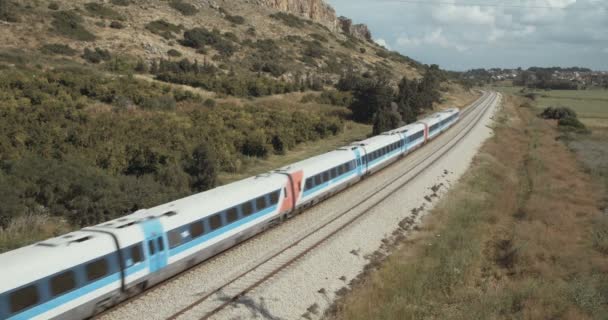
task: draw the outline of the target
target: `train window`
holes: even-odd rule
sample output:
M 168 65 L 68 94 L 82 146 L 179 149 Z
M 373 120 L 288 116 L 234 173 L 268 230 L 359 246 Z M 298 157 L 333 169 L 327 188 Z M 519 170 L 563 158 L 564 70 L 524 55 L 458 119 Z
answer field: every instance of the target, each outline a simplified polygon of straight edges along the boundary
M 132 246 L 130 250 L 132 262 L 135 264 L 136 263 L 142 262 L 144 260 L 143 257 L 141 250 L 141 246 L 138 244 L 133 246 Z
M 227 223 L 231 223 L 237 221 L 238 219 L 238 212 L 236 208 L 230 208 L 226 213 L 226 215 Z
M 222 227 L 221 215 L 217 214 L 212 216 L 208 219 L 209 226 L 211 230 L 216 230 Z
M 36 305 L 39 301 L 39 294 L 36 285 L 30 285 L 30 286 L 20 289 L 10 294 L 10 309 L 11 313 L 16 313 L 23 310 Z
M 194 222 L 189 225 L 189 232 L 192 238 L 193 239 L 197 238 L 203 235 L 204 233 L 204 226 L 201 220 L 200 221 Z M 220 215 L 216 215 L 211 218 L 217 217 L 219 221 Z M 210 227 L 214 230 L 216 228 Z
M 162 238 L 158 238 L 157 240 L 158 246 L 159 253 L 161 251 L 164 251 L 164 242 Z
M 322 179 L 322 175 L 320 174 L 319 174 L 314 177 L 315 179 L 315 185 L 317 186 L 322 184 L 323 183 Z
M 326 182 L 330 180 L 330 178 L 329 171 L 325 171 L 324 173 L 323 171 L 323 182 Z
M 104 258 L 103 258 L 91 263 L 90 263 L 86 265 L 86 271 L 87 279 L 88 281 L 92 281 L 103 277 L 107 275 L 108 273 L 108 264 L 106 259 Z
M 149 240 L 148 243 L 149 253 L 151 256 L 155 254 L 156 252 L 156 248 L 153 240 Z
M 337 177 L 337 170 L 336 168 L 332 168 L 330 171 L 331 180 L 332 179 L 333 179 Z
M 181 245 L 182 237 L 180 230 L 173 230 L 168 233 L 169 246 L 171 249 Z
M 266 208 L 267 208 L 265 196 L 264 196 L 257 198 L 256 201 L 257 210 L 260 211 Z
M 344 166 L 345 165 L 342 165 L 338 167 L 338 175 L 341 175 L 345 173 Z
M 280 191 L 276 191 L 270 194 L 270 200 L 272 205 L 276 205 L 279 201 L 280 193 Z
M 308 178 L 306 181 L 305 190 L 309 190 L 313 188 L 313 178 Z
M 76 285 L 75 276 L 73 271 L 67 271 L 63 273 L 54 277 L 50 281 L 51 293 L 54 297 L 64 293 L 74 289 Z
M 253 212 L 253 206 L 251 202 L 247 202 L 242 205 L 242 212 L 244 216 L 248 216 L 252 214 Z

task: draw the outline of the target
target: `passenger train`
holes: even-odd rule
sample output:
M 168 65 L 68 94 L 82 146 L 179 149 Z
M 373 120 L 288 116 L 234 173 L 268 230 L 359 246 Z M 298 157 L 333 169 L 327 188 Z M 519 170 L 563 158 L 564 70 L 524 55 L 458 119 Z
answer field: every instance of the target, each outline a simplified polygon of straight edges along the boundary
M 455 108 L 440 112 L 414 123 L 318 156 L 263 174 L 226 185 L 152 208 L 138 211 L 127 216 L 8 252 L 0 255 L 0 319 L 81 319 L 90 317 L 239 243 L 277 224 L 379 170 L 439 135 L 459 120 L 460 110 Z

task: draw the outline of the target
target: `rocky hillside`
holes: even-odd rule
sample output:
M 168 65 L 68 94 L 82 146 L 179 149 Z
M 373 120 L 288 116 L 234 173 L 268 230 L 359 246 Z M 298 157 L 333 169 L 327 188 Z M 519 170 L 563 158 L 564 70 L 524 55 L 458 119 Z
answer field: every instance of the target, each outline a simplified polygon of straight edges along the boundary
M 335 83 L 341 74 L 350 71 L 362 72 L 369 71 L 390 74 L 396 80 L 403 76 L 418 77 L 422 66 L 404 56 L 386 50 L 372 42 L 371 33 L 365 25 L 358 25 L 344 17 L 337 17 L 334 9 L 321 0 L 123 0 L 96 1 L 92 0 L 26 0 L 22 1 L 0 0 L 0 21 L 2 28 L 0 39 L 2 52 L 19 56 L 32 55 L 32 59 L 46 64 L 56 59 L 76 61 L 80 63 L 97 64 L 105 60 L 118 59 L 124 64 L 144 63 L 149 66 L 163 59 L 174 61 L 185 59 L 217 67 L 225 73 L 254 74 L 291 83 L 316 80 L 325 84 Z M 85 49 L 95 54 L 85 54 Z

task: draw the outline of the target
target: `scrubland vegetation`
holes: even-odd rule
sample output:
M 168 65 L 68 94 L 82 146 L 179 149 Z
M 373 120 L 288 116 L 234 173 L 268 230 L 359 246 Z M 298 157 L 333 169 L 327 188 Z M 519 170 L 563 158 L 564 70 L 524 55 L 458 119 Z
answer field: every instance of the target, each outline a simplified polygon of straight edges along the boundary
M 309 111 L 273 104 L 260 105 L 253 103 L 247 105 L 203 103 L 202 98 L 193 93 L 128 77 L 108 77 L 92 69 L 71 67 L 47 72 L 35 70 L 2 70 L 0 82 L 0 120 L 0 183 L 3 206 L 0 210 L 0 227 L 9 229 L 17 219 L 28 216 L 39 215 L 62 217 L 69 226 L 83 226 L 120 216 L 138 209 L 151 206 L 216 186 L 218 172 L 239 172 L 245 159 L 283 153 L 300 143 L 320 139 L 340 133 L 347 110 L 337 107 L 313 108 Z
M 602 183 L 593 179 L 561 142 L 555 140 L 557 133 L 553 123 L 540 118 L 530 104 L 518 99 L 508 98 L 506 107 L 496 119 L 496 135 L 487 142 L 475 160 L 472 168 L 431 214 L 419 232 L 405 242 L 376 270 L 362 280 L 337 306 L 329 318 L 346 319 L 604 319 L 608 311 L 608 295 L 607 216 L 601 212 L 606 203 L 602 203 Z
M 286 13 L 259 12 L 253 5 L 234 6 L 230 3 L 202 8 L 187 0 L 138 2 L 137 9 L 130 0 L 92 1 L 28 1 L 0 0 L 0 16 L 5 44 L 0 51 L 0 192 L 0 252 L 75 228 L 97 223 L 152 206 L 324 152 L 370 134 L 372 124 L 375 133 L 391 129 L 429 111 L 441 99 L 440 84 L 448 79 L 450 73 L 420 63 L 348 34 L 333 33 L 321 24 Z M 23 225 L 37 226 L 24 233 Z M 20 43 L 22 38 L 33 39 L 26 44 Z

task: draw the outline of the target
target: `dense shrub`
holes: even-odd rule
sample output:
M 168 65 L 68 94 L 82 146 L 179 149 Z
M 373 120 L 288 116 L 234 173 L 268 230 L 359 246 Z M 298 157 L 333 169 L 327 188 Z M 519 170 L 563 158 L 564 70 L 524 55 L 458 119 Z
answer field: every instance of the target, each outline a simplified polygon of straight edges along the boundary
M 384 50 L 377 50 L 376 53 L 377 56 L 381 58 L 388 58 L 390 57 L 390 53 L 388 51 Z
M 50 4 L 49 2 L 48 9 L 56 11 L 57 9 L 58 11 L 60 7 L 58 3 L 54 2 L 51 2 Z
M 156 20 L 146 24 L 145 28 L 151 32 L 155 34 L 159 35 L 166 39 L 171 39 L 175 38 L 174 33 L 178 33 L 182 31 L 183 27 L 181 26 L 175 25 L 164 20 Z
M 342 92 L 334 90 L 329 91 L 323 91 L 317 100 L 317 102 L 323 104 L 327 104 L 341 106 L 349 106 L 352 102 L 353 98 L 351 92 Z
M 328 39 L 322 35 L 321 35 L 317 33 L 313 33 L 308 35 L 315 40 L 319 41 L 320 42 L 328 42 Z
M 11 1 L 7 0 L 0 0 L 0 20 L 1 20 L 9 22 L 19 22 L 20 18 L 17 10 L 17 6 Z
M 307 42 L 302 55 L 307 56 L 313 58 L 322 58 L 326 53 L 327 55 L 327 51 L 320 42 L 316 41 L 311 41 L 313 42 Z
M 168 3 L 172 8 L 178 11 L 182 14 L 186 16 L 192 16 L 198 13 L 198 9 L 194 6 L 188 3 L 186 3 L 181 0 L 172 0 Z
M 339 132 L 343 125 L 341 119 L 329 112 L 298 112 L 281 105 L 253 105 L 241 106 L 225 104 L 213 108 L 214 102 L 205 102 L 206 108 L 174 108 L 179 103 L 195 106 L 202 104 L 201 98 L 191 93 L 128 77 L 106 77 L 94 69 L 58 68 L 51 71 L 0 69 L 0 103 L 3 107 L 0 119 L 0 203 L 0 226 L 6 226 L 14 217 L 26 214 L 49 214 L 64 217 L 75 226 L 86 225 L 117 217 L 141 208 L 149 207 L 215 186 L 217 171 L 238 171 L 245 158 L 284 152 L 299 143 L 319 139 Z M 196 67 L 195 63 L 165 64 L 161 67 L 157 64 L 157 69 L 183 68 L 194 75 L 194 67 L 201 73 L 214 69 L 204 65 Z M 113 111 L 91 113 L 91 108 L 107 104 L 115 106 Z M 235 82 L 234 78 L 227 78 L 226 86 Z M 129 111 L 134 108 L 141 108 L 136 114 Z
M 545 109 L 544 109 L 540 116 L 545 119 L 551 119 L 558 120 L 566 118 L 576 118 L 577 116 L 576 112 L 573 110 L 567 107 L 549 107 Z
M 62 44 L 46 44 L 41 47 L 40 51 L 43 53 L 51 55 L 60 55 L 73 56 L 77 54 L 79 52 L 76 50 L 71 48 L 70 46 Z
M 390 110 L 385 108 L 378 111 L 374 117 L 373 126 L 373 134 L 378 135 L 382 133 L 399 127 L 401 123 L 401 117 L 399 113 Z
M 90 3 L 86 3 L 84 6 L 87 11 L 90 15 L 106 19 L 119 20 L 124 20 L 124 17 L 114 10 L 99 3 L 92 2 Z
M 167 53 L 169 56 L 174 57 L 181 57 L 182 55 L 183 54 L 179 51 L 174 49 L 170 49 Z
M 122 22 L 117 21 L 112 21 L 110 24 L 110 28 L 117 29 L 122 29 L 126 27 L 121 23 Z
M 232 23 L 239 25 L 241 25 L 245 23 L 245 18 L 241 16 L 235 15 L 225 15 L 225 19 Z
M 129 6 L 131 4 L 130 1 L 131 0 L 111 0 L 111 2 L 113 5 L 122 6 Z
M 276 12 L 278 13 L 271 14 L 270 17 L 276 20 L 278 20 L 282 22 L 286 25 L 293 28 L 302 28 L 306 26 L 306 24 L 304 20 L 292 14 L 281 12 Z
M 559 119 L 558 124 L 558 125 L 561 129 L 568 130 L 573 130 L 581 133 L 585 133 L 589 130 L 587 128 L 578 118 L 569 116 L 570 117 L 566 117 Z
M 236 52 L 237 48 L 231 41 L 227 39 L 221 34 L 219 30 L 215 29 L 211 31 L 203 27 L 187 30 L 184 34 L 184 40 L 181 41 L 182 45 L 198 49 L 201 49 L 208 45 L 213 47 L 215 49 L 222 55 L 228 57 L 232 56 Z
M 112 58 L 111 53 L 107 50 L 96 48 L 94 50 L 88 49 L 90 48 L 85 48 L 83 53 L 82 58 L 89 62 L 97 64 L 103 61 L 108 61 Z
M 58 11 L 53 13 L 53 19 L 52 25 L 57 33 L 63 36 L 73 39 L 81 41 L 92 41 L 96 39 L 96 37 L 82 26 L 83 18 L 79 16 L 76 12 L 72 11 Z

